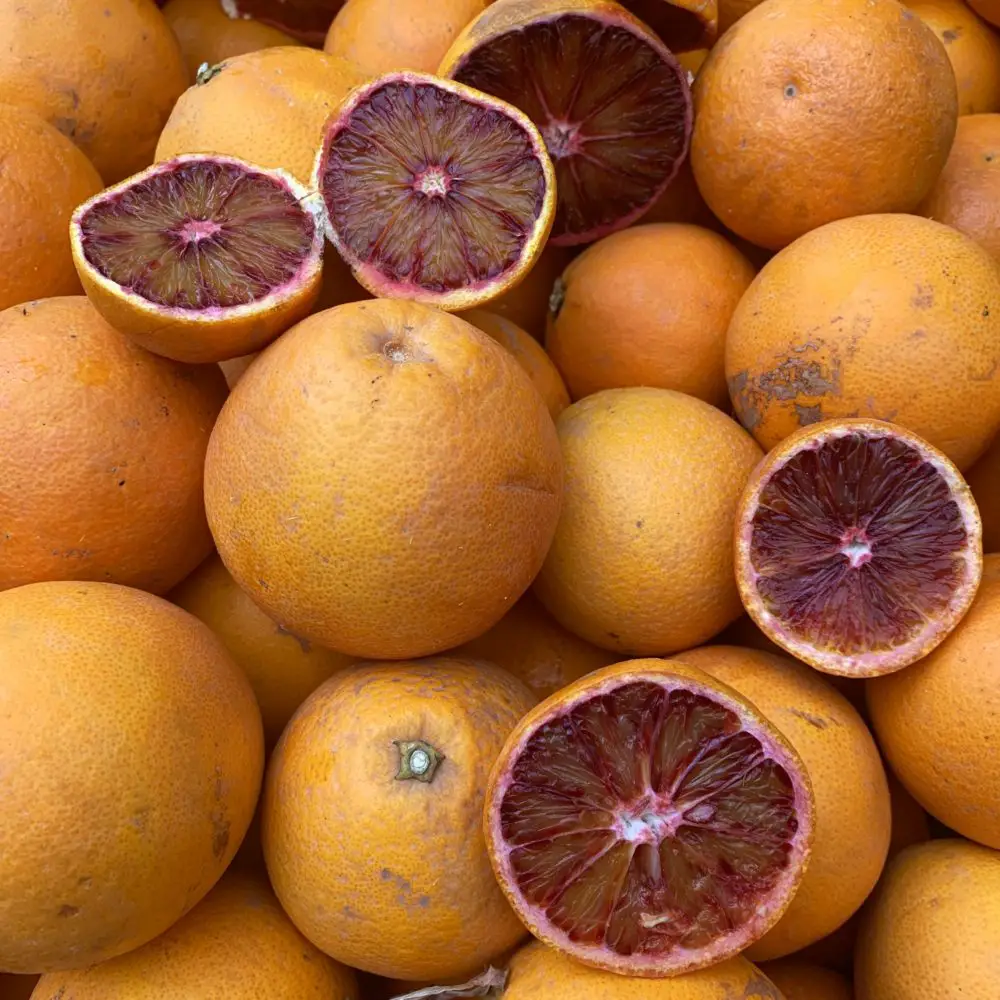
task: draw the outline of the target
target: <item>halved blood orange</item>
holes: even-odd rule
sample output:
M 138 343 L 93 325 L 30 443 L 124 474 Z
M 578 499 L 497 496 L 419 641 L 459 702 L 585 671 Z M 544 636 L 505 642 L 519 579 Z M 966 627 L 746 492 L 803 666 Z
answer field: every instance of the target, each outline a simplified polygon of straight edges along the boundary
M 789 903 L 808 862 L 815 804 L 803 762 L 782 735 L 736 692 L 696 668 L 675 660 L 639 659 L 600 669 L 550 696 L 523 719 L 504 746 L 490 777 L 483 824 L 496 875 L 516 912 L 535 936 L 585 964 L 632 976 L 665 977 L 714 964 L 744 949 L 773 926 Z
M 452 81 L 413 72 L 391 72 L 356 89 L 328 121 L 314 169 L 314 187 L 321 192 L 328 214 L 331 240 L 362 286 L 375 296 L 407 298 L 451 311 L 484 304 L 517 284 L 531 268 L 549 236 L 555 209 L 555 185 L 552 165 L 538 131 L 527 117 L 510 105 Z
M 84 289 L 94 306 L 110 324 L 149 351 L 191 364 L 216 362 L 257 351 L 309 313 L 320 292 L 324 235 L 323 210 L 318 198 L 283 170 L 266 170 L 233 157 L 191 153 L 158 164 L 102 192 L 76 208 L 69 226 L 73 258 Z
M 692 126 L 692 106 L 686 71 L 652 30 L 613 0 L 496 0 L 458 36 L 439 68 L 440 74 L 494 95 L 522 109 L 538 125 L 555 165 L 558 197 L 551 242 L 566 245 L 586 243 L 631 224 L 650 208 L 675 176 L 687 152 Z
M 920 437 L 894 424 L 861 418 L 823 421 L 802 428 L 775 447 L 753 473 L 738 508 L 736 528 L 736 574 L 744 606 L 761 630 L 783 649 L 821 671 L 847 676 L 878 676 L 903 668 L 934 649 L 966 614 L 979 585 L 982 569 L 981 521 L 972 493 L 952 461 Z

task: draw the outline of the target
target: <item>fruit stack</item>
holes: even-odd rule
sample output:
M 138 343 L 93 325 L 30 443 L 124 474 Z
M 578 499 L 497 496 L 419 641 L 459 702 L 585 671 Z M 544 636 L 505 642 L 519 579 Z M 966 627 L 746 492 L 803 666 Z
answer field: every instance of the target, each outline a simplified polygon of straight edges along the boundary
M 1000 1 L 988 0 L 374 0 L 0 0 L 0 810 L 0 1000 L 448 1000 L 1000 1000 Z

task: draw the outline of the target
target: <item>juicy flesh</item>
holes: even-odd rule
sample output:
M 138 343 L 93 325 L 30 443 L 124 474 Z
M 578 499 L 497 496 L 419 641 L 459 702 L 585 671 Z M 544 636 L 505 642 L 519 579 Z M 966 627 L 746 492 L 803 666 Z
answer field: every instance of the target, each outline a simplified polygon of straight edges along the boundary
M 474 102 L 430 84 L 393 82 L 376 89 L 353 112 L 327 148 L 321 184 L 333 227 L 354 254 L 392 282 L 415 285 L 432 292 L 446 292 L 495 279 L 520 261 L 544 204 L 547 182 L 527 130 L 501 110 Z
M 688 149 L 688 87 L 682 71 L 665 61 L 655 48 L 627 29 L 577 14 L 568 14 L 499 35 L 469 52 L 453 74 L 456 80 L 515 104 L 535 122 L 544 136 L 556 170 L 558 204 L 552 235 L 556 238 L 608 229 L 639 208 L 649 204 Z
M 756 586 L 765 606 L 792 636 L 845 655 L 891 649 L 909 640 L 947 607 L 967 572 L 963 554 L 969 542 L 962 515 L 946 480 L 916 449 L 900 439 L 854 433 L 802 451 L 775 472 L 763 490 L 752 523 L 751 564 L 758 575 Z
M 197 311 L 248 304 L 258 300 L 291 281 L 311 251 L 315 235 L 315 222 L 288 188 L 268 176 L 234 165 L 205 160 L 189 162 L 165 169 L 94 205 L 81 220 L 83 254 L 103 276 L 154 304 Z
M 501 827 L 518 887 L 527 902 L 578 944 L 603 947 L 622 955 L 665 955 L 678 948 L 698 948 L 747 924 L 786 868 L 797 823 L 793 788 L 788 775 L 730 710 L 701 694 L 637 681 L 583 703 L 565 715 L 548 722 L 533 735 L 515 765 L 500 810 Z

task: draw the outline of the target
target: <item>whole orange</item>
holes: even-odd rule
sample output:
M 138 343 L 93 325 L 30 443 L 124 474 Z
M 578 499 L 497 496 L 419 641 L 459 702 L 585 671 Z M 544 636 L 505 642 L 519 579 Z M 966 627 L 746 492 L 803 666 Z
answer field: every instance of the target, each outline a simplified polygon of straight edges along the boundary
M 552 297 L 545 342 L 547 350 L 566 381 L 574 400 L 604 389 L 634 386 L 649 386 L 678 390 L 724 409 L 728 404 L 724 367 L 725 337 L 731 315 L 756 273 L 747 259 L 721 235 L 695 225 L 665 223 L 634 226 L 609 236 L 588 247 L 564 272 Z
M 913 211 L 931 187 L 944 164 L 954 136 L 958 107 L 956 79 L 944 47 L 927 25 L 894 0 L 769 0 L 746 13 L 716 44 L 694 82 L 695 122 L 690 154 L 696 180 L 709 207 L 727 227 L 759 246 L 775 249 L 832 220 L 864 214 Z
M 506 737 L 537 699 L 518 679 L 485 661 L 439 658 L 419 662 L 360 665 L 334 675 L 303 704 L 284 733 L 269 766 L 264 799 L 263 844 L 269 875 L 284 909 L 306 937 L 331 956 L 353 967 L 392 978 L 439 982 L 448 977 L 471 976 L 526 935 L 494 879 L 480 826 L 487 778 Z
M 4 777 L 0 794 L 0 969 L 23 973 L 82 968 L 133 950 L 165 931 L 205 895 L 232 860 L 253 814 L 264 764 L 261 718 L 249 684 L 220 642 L 203 623 L 160 598 L 113 584 L 57 581 L 18 588 L 0 593 L 0 765 Z
M 971 488 L 982 518 L 983 534 L 983 550 L 987 553 L 1000 553 L 1000 440 L 994 440 L 988 449 L 964 476 Z
M 80 147 L 109 185 L 151 164 L 158 136 L 174 103 L 188 84 L 187 70 L 177 40 L 160 11 L 148 0 L 54 0 L 45 4 L 9 3 L 0 8 L 0 35 L 5 40 L 0 52 L 0 103 L 20 105 L 39 114 Z
M 784 1000 L 852 1000 L 851 984 L 845 977 L 834 971 L 820 966 L 790 959 L 766 963 L 761 966 L 761 970 L 780 990 Z
M 534 590 L 559 623 L 595 645 L 629 655 L 664 654 L 706 641 L 739 616 L 742 610 L 734 579 L 732 531 L 739 495 L 762 453 L 750 436 L 725 414 L 699 399 L 662 388 L 609 389 L 582 399 L 563 412 L 556 424 L 566 467 L 564 509 L 551 547 Z
M 807 234 L 764 266 L 735 310 L 726 338 L 726 374 L 736 414 L 765 449 L 770 449 L 800 427 L 827 418 L 861 417 L 887 420 L 903 425 L 946 453 L 961 470 L 969 467 L 982 453 L 1000 425 L 1000 273 L 987 252 L 965 236 L 940 223 L 909 215 L 876 215 L 840 220 Z
M 358 657 L 405 658 L 449 649 L 488 630 L 524 592 L 539 569 L 554 532 L 562 500 L 562 466 L 557 437 L 544 401 L 511 354 L 467 322 L 428 306 L 401 300 L 380 299 L 344 305 L 305 319 L 258 356 L 231 393 L 213 433 L 206 460 L 206 507 L 219 552 L 233 577 L 268 615 L 307 639 Z
M 43 580 L 89 579 L 116 582 L 159 593 L 173 587 L 208 555 L 212 547 L 203 502 L 203 466 L 211 428 L 226 397 L 226 382 L 217 366 L 191 367 L 147 353 L 110 327 L 82 295 L 40 300 L 0 312 L 0 430 L 5 446 L 0 452 L 0 589 Z

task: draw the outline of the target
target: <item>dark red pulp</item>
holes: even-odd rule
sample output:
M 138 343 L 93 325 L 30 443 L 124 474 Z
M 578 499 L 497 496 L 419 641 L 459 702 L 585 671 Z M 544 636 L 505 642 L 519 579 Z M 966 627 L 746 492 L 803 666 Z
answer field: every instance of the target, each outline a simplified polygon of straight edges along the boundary
M 754 919 L 758 905 L 773 888 L 789 862 L 791 843 L 798 827 L 792 783 L 786 771 L 766 754 L 759 739 L 743 729 L 735 713 L 705 696 L 681 689 L 669 691 L 652 682 L 636 681 L 587 701 L 539 728 L 518 759 L 500 807 L 501 831 L 511 849 L 510 860 L 520 891 L 575 943 L 609 948 L 620 955 L 665 955 L 677 948 L 699 948 Z
M 240 15 L 247 16 L 281 30 L 305 43 L 317 47 L 322 47 L 330 25 L 346 0 L 234 0 L 234 6 Z
M 628 11 L 651 28 L 671 51 L 677 53 L 689 51 L 707 45 L 705 22 L 692 12 L 674 5 L 667 0 L 618 0 Z

